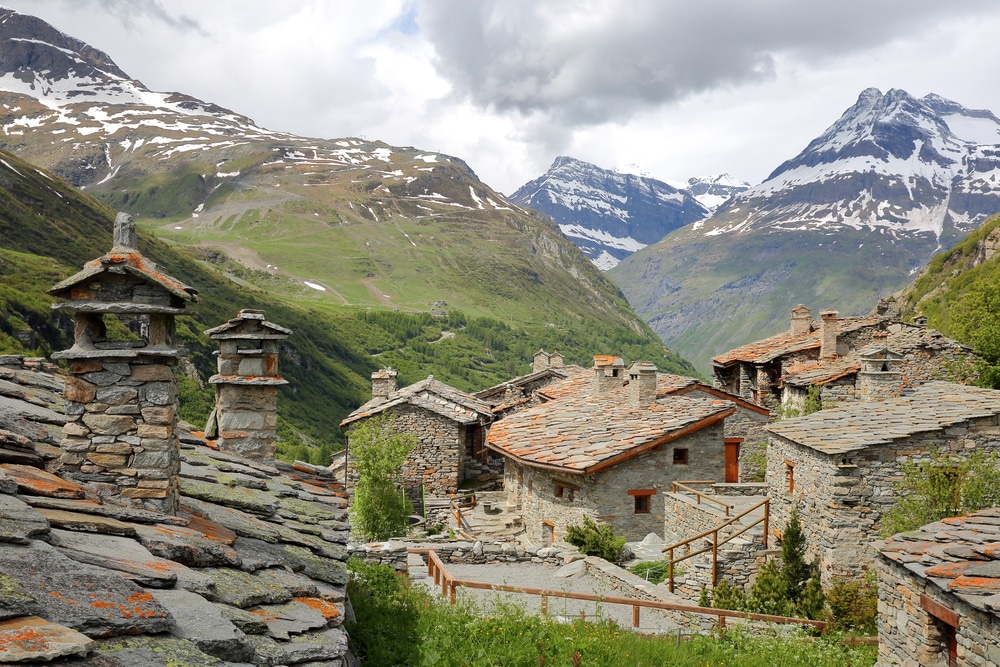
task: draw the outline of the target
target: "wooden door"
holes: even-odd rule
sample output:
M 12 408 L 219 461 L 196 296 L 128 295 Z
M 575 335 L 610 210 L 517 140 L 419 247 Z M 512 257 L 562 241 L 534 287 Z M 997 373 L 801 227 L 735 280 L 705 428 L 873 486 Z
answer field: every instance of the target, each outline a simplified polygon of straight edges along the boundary
M 726 438 L 724 442 L 725 448 L 725 483 L 739 483 L 739 458 L 740 446 L 743 441 L 743 438 Z

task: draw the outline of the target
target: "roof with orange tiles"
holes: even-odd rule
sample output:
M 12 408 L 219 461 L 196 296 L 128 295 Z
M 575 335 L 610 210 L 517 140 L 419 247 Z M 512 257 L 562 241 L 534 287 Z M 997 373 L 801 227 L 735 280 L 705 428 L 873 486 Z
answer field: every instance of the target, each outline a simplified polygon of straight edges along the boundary
M 833 455 L 860 450 L 870 446 L 886 444 L 921 433 L 931 433 L 973 419 L 1000 415 L 1000 391 L 937 381 L 904 392 L 900 397 L 876 403 L 852 403 L 800 417 L 773 423 L 765 427 L 768 431 L 820 452 Z
M 822 340 L 818 322 L 812 322 L 813 331 L 805 336 L 794 336 L 788 331 L 736 348 L 713 358 L 713 364 L 717 366 L 727 366 L 736 362 L 766 363 L 784 355 L 820 347 Z M 852 332 L 865 327 L 878 325 L 888 320 L 882 316 L 867 316 L 865 317 L 847 317 L 838 319 L 838 335 Z
M 485 423 L 492 420 L 492 406 L 431 377 L 393 392 L 386 398 L 374 398 L 355 410 L 339 424 L 345 426 L 360 419 L 370 417 L 396 406 L 408 404 L 431 411 L 463 424 Z
M 915 578 L 931 582 L 943 591 L 957 596 L 978 610 L 1000 616 L 1000 507 L 980 510 L 966 516 L 948 518 L 924 526 L 917 530 L 898 534 L 877 545 L 883 558 L 896 563 L 910 571 Z
M 110 252 L 99 258 L 87 262 L 81 271 L 50 288 L 46 293 L 62 297 L 75 286 L 98 274 L 122 270 L 140 278 L 159 285 L 172 294 L 182 299 L 198 302 L 197 290 L 166 274 L 153 262 L 143 256 L 140 252 L 134 250 L 130 252 Z
M 475 398 L 489 402 L 492 397 L 502 397 L 507 391 L 509 387 L 518 388 L 551 378 L 555 382 L 585 370 L 575 365 L 564 365 L 566 366 L 550 367 L 514 378 L 471 394 Z
M 812 364 L 800 364 L 790 367 L 782 377 L 782 383 L 798 387 L 807 387 L 811 385 L 822 385 L 856 373 L 861 369 L 860 360 L 857 354 L 852 353 L 831 361 L 818 361 Z
M 655 404 L 638 408 L 630 406 L 628 388 L 619 388 L 595 395 L 589 393 L 573 396 L 535 406 L 509 416 L 493 425 L 488 434 L 487 446 L 527 465 L 557 469 L 565 472 L 587 474 L 608 467 L 656 446 L 708 426 L 736 412 L 732 404 L 724 401 L 672 396 L 657 400 Z

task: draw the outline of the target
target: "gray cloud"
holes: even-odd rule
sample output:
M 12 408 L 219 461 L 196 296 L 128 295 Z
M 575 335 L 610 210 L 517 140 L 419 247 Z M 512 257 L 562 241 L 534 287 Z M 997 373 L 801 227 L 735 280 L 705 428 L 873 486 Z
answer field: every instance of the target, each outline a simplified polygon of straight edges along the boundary
M 124 26 L 131 29 L 135 28 L 140 20 L 148 20 L 168 26 L 181 31 L 188 31 L 207 36 L 207 32 L 203 28 L 198 21 L 184 14 L 174 14 L 168 11 L 159 0 L 82 0 L 62 0 L 62 4 L 79 10 L 80 5 L 89 5 L 105 12 L 121 21 Z
M 927 30 L 958 15 L 966 17 L 998 9 L 992 0 L 844 0 L 818 3 L 799 0 L 637 0 L 557 0 L 541 3 L 530 0 L 436 0 L 421 5 L 418 21 L 436 50 L 437 71 L 453 85 L 455 93 L 483 108 L 531 116 L 541 112 L 554 123 L 580 127 L 611 121 L 624 122 L 635 114 L 704 91 L 773 79 L 778 59 L 785 56 L 809 63 L 869 50 Z

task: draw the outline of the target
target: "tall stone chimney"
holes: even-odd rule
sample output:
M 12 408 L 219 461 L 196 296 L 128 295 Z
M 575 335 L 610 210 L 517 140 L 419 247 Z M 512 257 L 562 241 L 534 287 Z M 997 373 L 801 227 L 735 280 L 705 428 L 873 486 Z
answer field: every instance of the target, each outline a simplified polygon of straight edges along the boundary
M 623 360 L 619 357 L 611 355 L 599 355 L 594 357 L 592 393 L 596 395 L 608 392 L 623 386 L 625 377 L 625 369 Z
M 218 360 L 218 373 L 208 380 L 215 387 L 216 405 L 206 428 L 206 437 L 218 435 L 218 450 L 235 453 L 246 458 L 266 461 L 274 459 L 277 421 L 277 387 L 287 383 L 278 370 L 279 342 L 292 334 L 290 330 L 265 320 L 263 311 L 244 309 L 226 323 L 204 332 L 219 343 Z
M 873 334 L 873 342 L 860 351 L 861 368 L 858 374 L 856 392 L 859 399 L 864 402 L 876 402 L 898 397 L 902 389 L 902 373 L 898 367 L 903 355 L 888 349 L 888 336 L 884 331 Z
M 820 327 L 821 335 L 821 344 L 820 359 L 827 360 L 837 358 L 837 340 L 839 325 L 837 317 L 839 311 L 833 310 L 820 311 L 821 323 Z
M 372 373 L 371 377 L 372 381 L 372 398 L 386 399 L 393 392 L 397 390 L 397 378 L 398 372 L 390 367 Z
M 548 353 L 543 349 L 541 349 L 533 355 L 533 364 L 532 373 L 551 368 L 557 368 L 563 366 L 564 360 L 562 355 L 557 352 Z
M 629 397 L 630 405 L 635 408 L 641 408 L 653 405 L 656 401 L 657 385 L 657 367 L 651 362 L 638 361 L 632 364 L 628 370 L 629 378 Z
M 812 320 L 810 309 L 803 304 L 799 304 L 791 310 L 790 325 L 790 334 L 795 337 L 804 337 L 810 333 Z
M 157 512 L 175 514 L 179 498 L 179 443 L 174 431 L 177 419 L 177 387 L 173 371 L 179 352 L 174 342 L 175 316 L 183 313 L 187 302 L 198 302 L 196 290 L 167 275 L 138 251 L 134 225 L 128 214 L 119 214 L 115 221 L 112 251 L 87 263 L 80 272 L 52 287 L 48 293 L 63 301 L 52 307 L 74 314 L 74 345 L 51 356 L 69 361 L 69 373 L 64 390 L 67 417 L 58 465 L 63 475 L 94 490 L 99 496 Z

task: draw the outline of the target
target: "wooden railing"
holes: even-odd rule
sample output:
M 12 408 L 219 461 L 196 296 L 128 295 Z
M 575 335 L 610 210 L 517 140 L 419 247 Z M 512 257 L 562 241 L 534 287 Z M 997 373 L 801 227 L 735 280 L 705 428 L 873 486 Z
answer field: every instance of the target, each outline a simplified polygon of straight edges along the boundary
M 702 500 L 719 505 L 723 509 L 728 518 L 730 510 L 734 509 L 736 505 L 731 505 L 719 500 L 713 496 L 703 493 L 691 488 L 691 485 L 709 485 L 717 483 L 711 480 L 695 480 L 691 481 L 678 481 L 672 482 L 671 493 L 683 492 L 694 495 L 698 501 L 695 503 L 700 505 Z
M 710 551 L 712 552 L 712 580 L 713 587 L 717 579 L 718 551 L 720 546 L 745 533 L 757 525 L 763 523 L 763 546 L 767 549 L 768 537 L 769 513 L 769 498 L 765 499 L 736 516 L 729 518 L 712 529 L 663 548 L 662 552 L 668 554 L 668 588 L 670 592 L 674 592 L 674 565 L 696 555 Z M 750 523 L 736 532 L 727 536 L 720 541 L 719 532 L 763 506 L 762 517 Z M 675 550 L 709 536 L 712 536 L 712 545 L 696 551 L 689 551 L 682 556 L 675 558 L 673 554 Z
M 598 602 L 604 604 L 618 604 L 632 607 L 632 626 L 638 629 L 640 622 L 640 608 L 648 608 L 704 615 L 716 616 L 718 628 L 725 628 L 727 618 L 736 618 L 789 624 L 810 625 L 825 631 L 828 624 L 824 621 L 753 613 L 731 610 L 710 608 L 659 601 L 646 600 L 544 589 L 478 582 L 456 579 L 450 574 L 434 549 L 420 549 L 420 553 L 426 553 L 427 559 L 428 577 L 432 578 L 434 586 L 440 586 L 441 595 L 448 598 L 451 605 L 456 602 L 456 589 L 460 587 L 540 596 L 540 607 L 543 615 L 548 615 L 548 598 L 562 598 Z
M 472 532 L 472 527 L 462 514 L 462 509 L 472 510 L 476 504 L 476 497 L 474 492 L 463 496 L 452 498 L 449 503 L 452 514 L 456 521 L 456 533 L 460 535 L 465 539 L 475 540 L 478 538 Z

